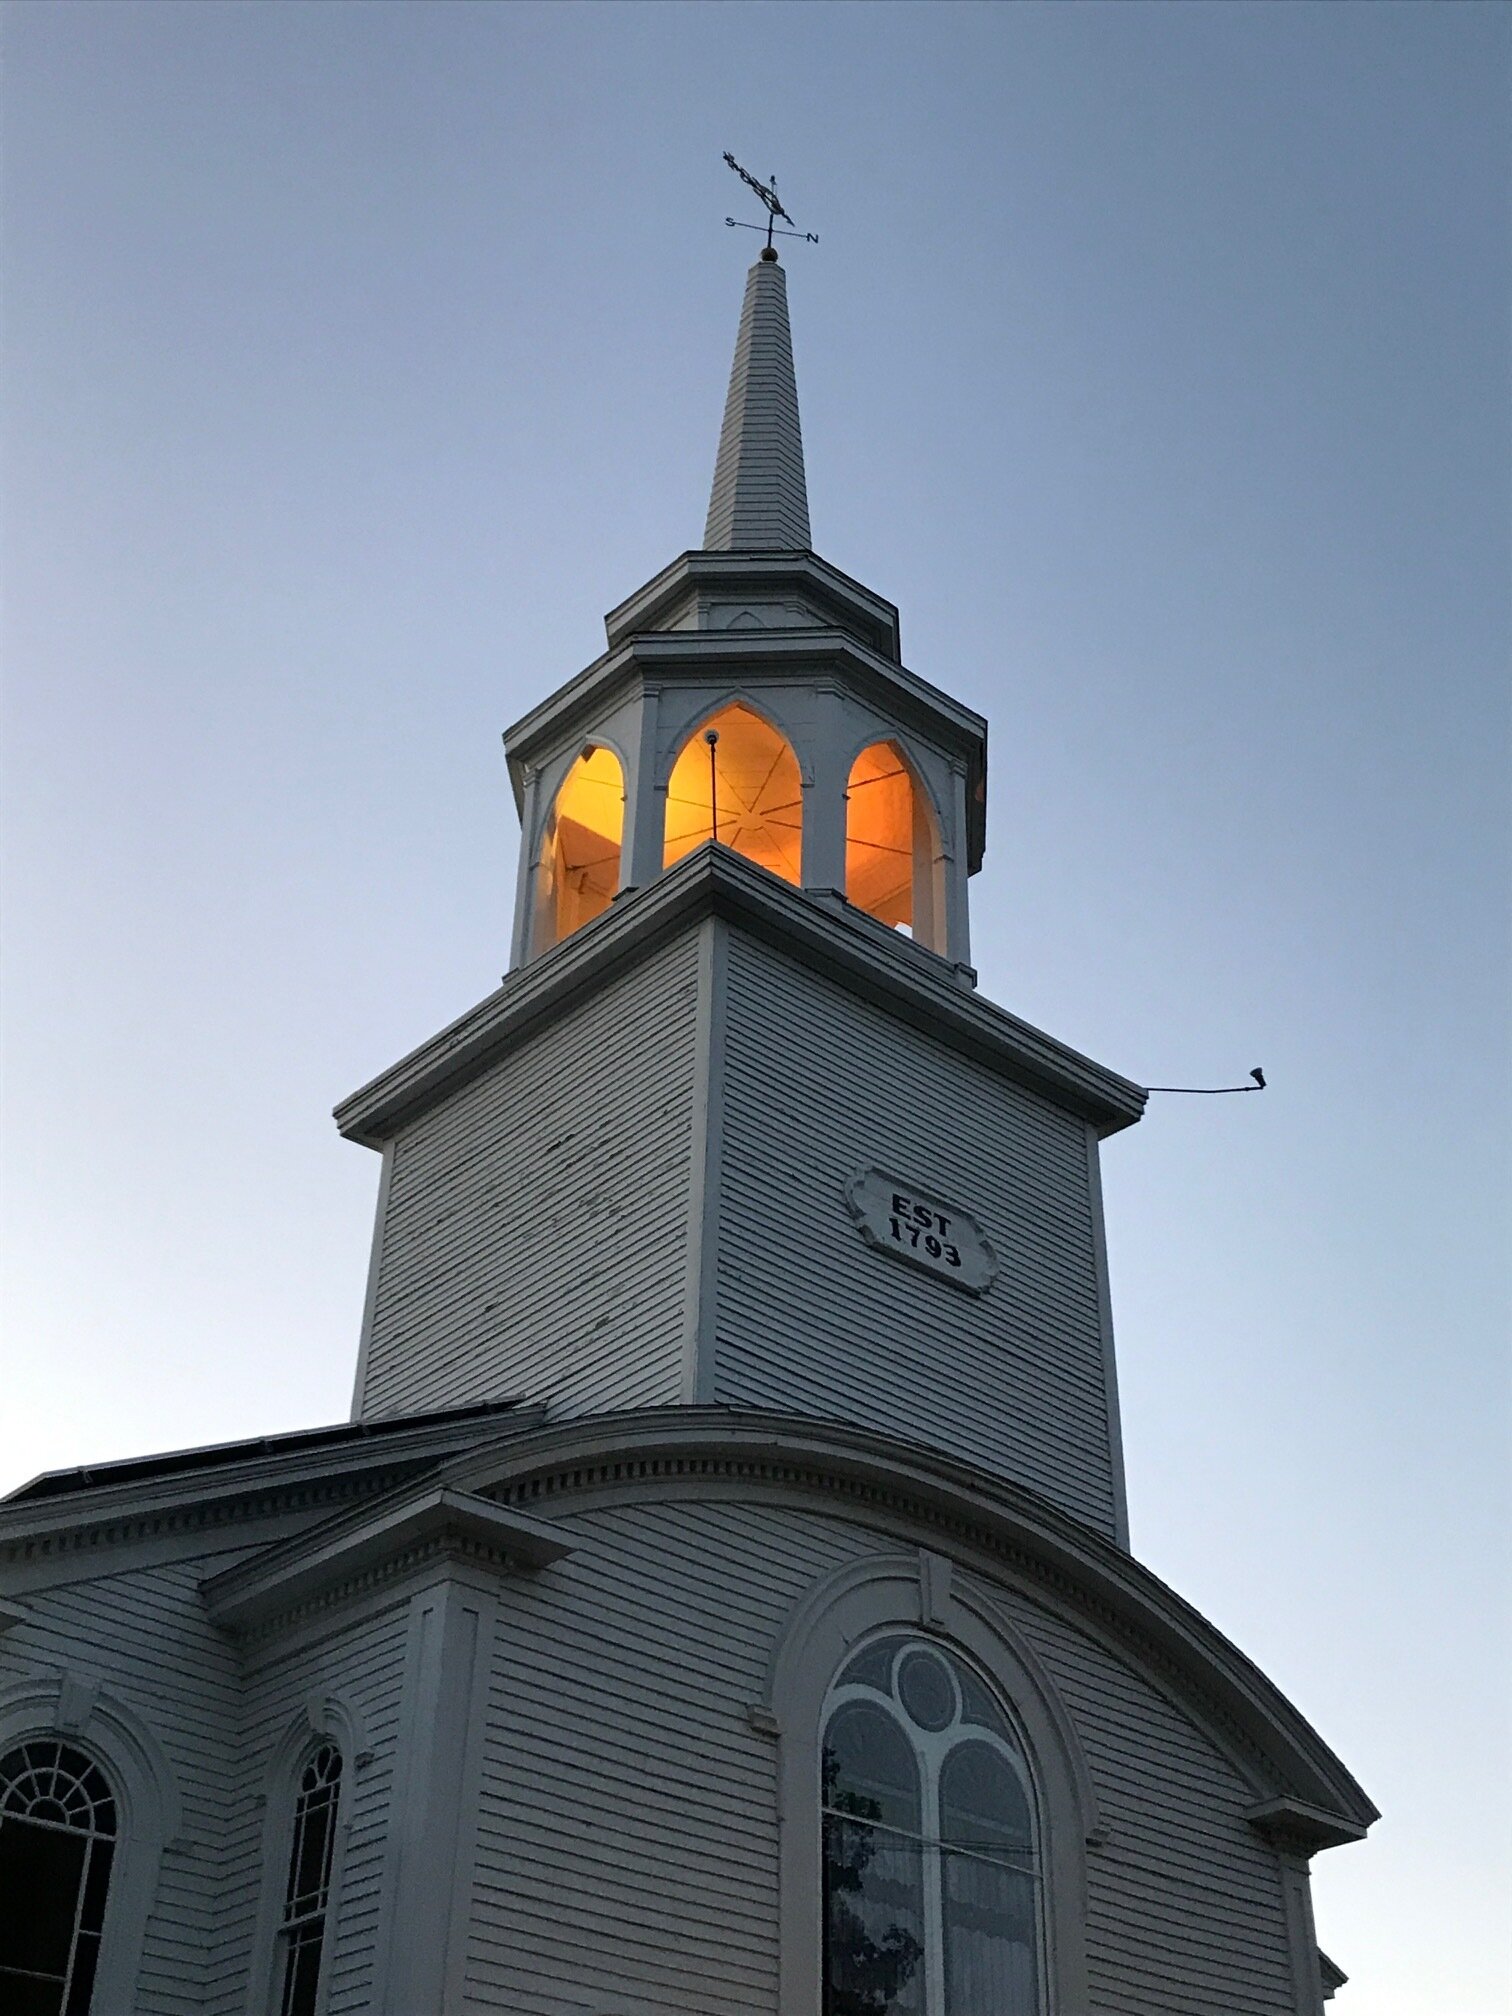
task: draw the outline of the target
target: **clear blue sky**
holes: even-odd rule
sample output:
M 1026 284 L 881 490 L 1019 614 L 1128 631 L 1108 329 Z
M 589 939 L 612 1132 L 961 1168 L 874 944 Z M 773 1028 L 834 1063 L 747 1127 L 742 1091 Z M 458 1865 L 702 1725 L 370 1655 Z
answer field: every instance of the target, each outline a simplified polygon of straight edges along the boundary
M 1135 1549 L 1275 1675 L 1385 1809 L 1372 1842 L 1319 1861 L 1319 1936 L 1354 1979 L 1337 2006 L 1361 2016 L 1501 2016 L 1505 2003 L 1508 1075 L 1508 9 L 1463 6 L 11 6 L 5 11 L 6 1344 L 0 1485 L 51 1466 L 338 1420 L 347 1410 L 378 1166 L 330 1127 L 330 1105 L 493 986 L 506 959 L 516 833 L 498 731 L 601 648 L 600 614 L 700 535 L 749 238 L 722 225 L 740 197 L 721 150 L 779 174 L 793 214 L 823 241 L 788 257 L 816 547 L 901 604 L 907 662 L 992 719 L 990 845 L 973 903 L 987 993 L 1141 1082 L 1229 1082 L 1264 1064 L 1264 1097 L 1161 1102 L 1105 1155 Z

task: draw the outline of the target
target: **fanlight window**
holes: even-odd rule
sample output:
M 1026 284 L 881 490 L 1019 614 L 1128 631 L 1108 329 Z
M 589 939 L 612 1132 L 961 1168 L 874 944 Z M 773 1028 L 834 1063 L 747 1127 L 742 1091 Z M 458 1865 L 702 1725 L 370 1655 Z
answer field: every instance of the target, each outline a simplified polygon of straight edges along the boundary
M 989 1689 L 969 1668 L 932 1643 L 897 1635 L 872 1643 L 849 1662 L 830 1693 L 822 1754 L 824 1870 L 824 2016 L 1040 2016 L 1043 2005 L 1040 1879 L 1033 1793 L 1021 1748 Z
M 117 1830 L 116 1804 L 102 1772 L 84 1752 L 51 1738 L 26 1742 L 0 1759 L 0 2007 L 34 2016 L 85 2016 L 90 2009 Z
M 557 793 L 543 831 L 537 871 L 534 910 L 536 951 L 544 951 L 607 910 L 619 886 L 624 813 L 624 783 L 620 761 L 611 749 L 592 745 L 575 760 Z
M 848 779 L 846 805 L 846 895 L 850 902 L 888 925 L 907 928 L 917 941 L 936 951 L 944 952 L 944 863 L 937 825 L 928 797 L 895 743 L 879 741 L 863 750 L 856 758 Z
M 802 783 L 797 758 L 784 736 L 750 708 L 737 702 L 724 706 L 686 741 L 673 767 L 668 784 L 663 867 L 670 867 L 713 837 L 795 886 L 801 878 Z
M 316 2016 L 328 1913 L 342 1770 L 341 1753 L 328 1743 L 312 1754 L 302 1773 L 295 1809 L 289 1869 L 280 1931 L 279 2016 Z

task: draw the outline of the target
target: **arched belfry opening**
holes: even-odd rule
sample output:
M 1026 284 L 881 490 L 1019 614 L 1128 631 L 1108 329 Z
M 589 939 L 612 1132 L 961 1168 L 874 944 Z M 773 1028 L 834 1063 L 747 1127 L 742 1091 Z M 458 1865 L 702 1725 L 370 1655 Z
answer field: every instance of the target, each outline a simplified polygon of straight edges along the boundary
M 852 764 L 846 790 L 846 897 L 854 905 L 887 925 L 906 928 L 917 942 L 936 952 L 945 953 L 944 859 L 939 827 L 929 796 L 897 743 L 885 739 L 863 749 Z
M 533 950 L 541 952 L 562 941 L 608 908 L 619 888 L 625 797 L 623 769 L 615 752 L 607 746 L 589 744 L 573 762 L 557 791 L 543 828 L 535 875 Z
M 783 734 L 747 704 L 734 700 L 706 719 L 685 741 L 668 779 L 663 864 L 667 868 L 713 838 L 795 886 L 800 884 L 802 863 L 802 778 L 794 750 Z

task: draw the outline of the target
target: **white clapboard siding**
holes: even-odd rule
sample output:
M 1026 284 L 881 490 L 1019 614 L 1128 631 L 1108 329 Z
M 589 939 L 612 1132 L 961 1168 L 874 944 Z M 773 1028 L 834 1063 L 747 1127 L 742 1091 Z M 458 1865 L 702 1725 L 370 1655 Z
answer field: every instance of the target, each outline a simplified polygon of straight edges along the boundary
M 1208 1737 L 1142 1676 L 1057 1618 L 1021 1601 L 1012 1606 L 1056 1682 L 1083 1746 L 1097 1788 L 1106 1841 L 1090 1858 L 1088 1942 L 1093 1978 L 1108 1983 L 1101 2005 L 1127 2016 L 1262 2016 L 1295 2010 L 1284 1910 L 1275 1854 L 1242 1818 L 1257 1794 Z
M 1085 1124 L 750 937 L 730 932 L 725 1023 L 715 1397 L 726 1402 L 828 1414 L 927 1442 L 1024 1482 L 1106 1534 L 1115 1532 L 1114 1467 Z M 865 1245 L 845 1206 L 848 1180 L 869 1164 L 939 1195 L 974 1214 L 998 1253 L 998 1280 L 978 1299 Z
M 392 1605 L 337 1628 L 317 1642 L 255 1667 L 247 1677 L 241 1723 L 235 1821 L 228 1841 L 223 1886 L 223 1929 L 217 1956 L 218 1985 L 210 2016 L 232 2016 L 245 2008 L 247 1963 L 263 1885 L 269 1883 L 280 1898 L 287 1871 L 287 1845 L 279 1843 L 264 1867 L 265 1816 L 261 1801 L 269 1766 L 292 1723 L 312 1696 L 337 1695 L 358 1719 L 369 1755 L 366 1762 L 344 1758 L 348 1781 L 332 1943 L 328 1948 L 329 2016 L 371 2006 L 381 1884 L 403 1690 L 407 1599 L 398 1591 Z
M 828 1570 L 889 1544 L 854 1522 L 785 1505 L 681 1502 L 562 1514 L 580 1535 L 577 1552 L 539 1581 L 507 1584 L 493 1660 L 468 1974 L 469 2005 L 543 2016 L 623 2008 L 702 2016 L 778 2016 L 776 1747 L 746 1720 L 791 1605 Z M 1107 1836 L 1088 1858 L 1092 2008 L 1105 2016 L 1295 2016 L 1277 1861 L 1242 1819 L 1255 1795 L 1224 1755 L 1130 1664 L 1018 1593 L 1000 1589 L 998 1599 L 1055 1677 L 1087 1755 Z
M 618 2006 L 710 2016 L 777 2016 L 777 1850 L 774 1748 L 747 1724 L 746 1707 L 759 1698 L 767 1653 L 790 1605 L 830 1566 L 876 1544 L 859 1531 L 785 1512 L 755 1513 L 740 1505 L 683 1505 L 580 1516 L 583 1550 L 536 1583 L 508 1586 L 493 1670 L 468 1984 L 477 2006 L 547 2016 Z
M 203 1565 L 181 1561 L 26 1592 L 25 1619 L 0 1640 L 0 1685 L 69 1673 L 100 1688 L 146 1723 L 168 1757 L 182 1800 L 182 1842 L 165 1852 L 146 1933 L 134 2016 L 197 2016 L 204 2008 L 220 1902 L 219 1876 L 235 1789 L 238 1677 L 235 1658 L 228 1644 L 208 1623 L 197 1593 Z M 214 1564 L 225 1566 L 235 1557 L 220 1552 Z M 131 1854 L 129 1837 L 117 1852 Z
M 688 933 L 568 1010 L 472 1083 L 401 1133 L 394 1145 L 359 1413 L 368 1416 L 521 1396 L 548 1396 L 564 1412 L 678 1399 L 692 1134 L 697 973 L 697 938 Z

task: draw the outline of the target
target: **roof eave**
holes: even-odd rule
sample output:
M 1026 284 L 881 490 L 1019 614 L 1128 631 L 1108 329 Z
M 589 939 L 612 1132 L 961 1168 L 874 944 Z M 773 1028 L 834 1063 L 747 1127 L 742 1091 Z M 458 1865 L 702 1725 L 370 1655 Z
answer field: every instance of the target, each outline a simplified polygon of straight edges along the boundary
M 643 889 L 623 891 L 607 912 L 507 978 L 498 990 L 336 1107 L 335 1120 L 344 1136 L 375 1149 L 498 1060 L 579 992 L 642 960 L 674 933 L 711 914 L 722 916 L 856 991 L 1092 1124 L 1104 1136 L 1138 1121 L 1147 1097 L 1142 1089 L 974 993 L 946 963 L 873 923 L 837 898 L 823 901 L 796 890 L 727 848 L 704 846 Z

